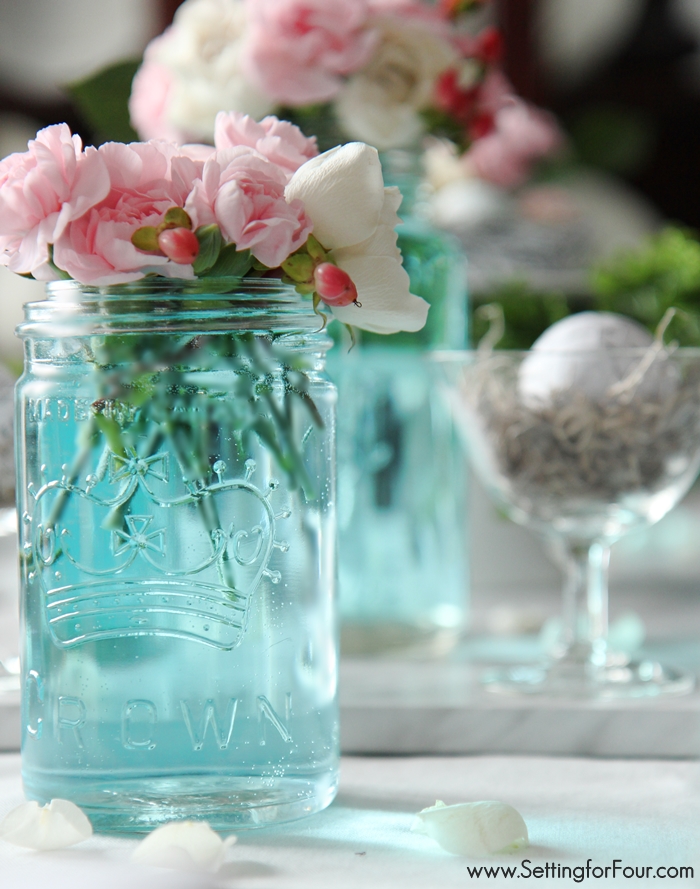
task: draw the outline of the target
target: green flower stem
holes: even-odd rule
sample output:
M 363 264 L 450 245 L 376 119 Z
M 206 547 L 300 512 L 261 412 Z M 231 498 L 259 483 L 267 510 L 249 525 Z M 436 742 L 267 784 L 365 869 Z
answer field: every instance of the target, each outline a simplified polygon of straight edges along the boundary
M 85 467 L 94 448 L 99 444 L 101 436 L 95 418 L 92 416 L 80 437 L 79 448 L 68 473 L 64 480 L 66 487 L 61 488 L 53 502 L 47 521 L 47 528 L 53 528 L 60 519 L 67 505 L 72 492 L 71 487 L 75 485 Z
M 271 334 L 243 331 L 228 334 L 165 335 L 161 332 L 139 334 L 109 334 L 92 339 L 98 386 L 98 398 L 80 436 L 78 450 L 66 479 L 67 485 L 55 499 L 49 520 L 52 527 L 60 520 L 74 487 L 84 474 L 94 448 L 103 447 L 94 474 L 99 481 L 106 476 L 112 454 L 126 461 L 133 458 L 148 459 L 165 447 L 171 450 L 191 491 L 201 521 L 216 548 L 216 532 L 228 533 L 222 526 L 215 498 L 207 492 L 216 458 L 222 449 L 221 430 L 225 429 L 243 461 L 253 453 L 258 441 L 268 450 L 287 479 L 288 486 L 310 500 L 315 496 L 314 485 L 304 465 L 298 409 L 301 405 L 315 427 L 323 427 L 322 419 L 309 393 L 307 376 L 293 352 L 283 352 Z M 222 581 L 233 601 L 238 600 L 235 557 L 226 546 L 220 564 Z M 144 301 L 127 297 L 118 301 L 104 300 L 102 310 L 105 315 L 143 313 Z M 104 527 L 120 530 L 138 487 L 134 486 L 131 496 L 110 512 Z M 168 297 L 153 300 L 149 308 L 155 319 L 178 312 L 181 303 Z M 222 299 L 197 299 L 196 293 L 188 304 L 188 311 L 221 310 Z M 230 284 L 220 283 L 228 288 L 230 312 L 235 313 L 239 305 Z M 231 381 L 210 391 L 210 380 L 217 380 L 219 371 Z M 209 282 L 216 292 L 216 278 Z
M 192 442 L 190 438 L 193 428 L 187 424 L 170 423 L 167 428 L 168 436 L 172 443 L 184 477 L 194 483 L 204 480 L 210 471 L 208 460 L 205 467 L 192 447 Z M 210 536 L 212 547 L 215 547 L 214 532 L 220 529 L 224 531 L 216 504 L 210 494 L 203 493 L 195 490 L 194 495 L 197 508 L 204 526 Z M 226 587 L 233 592 L 232 600 L 238 599 L 233 563 L 226 546 L 221 562 L 222 579 Z

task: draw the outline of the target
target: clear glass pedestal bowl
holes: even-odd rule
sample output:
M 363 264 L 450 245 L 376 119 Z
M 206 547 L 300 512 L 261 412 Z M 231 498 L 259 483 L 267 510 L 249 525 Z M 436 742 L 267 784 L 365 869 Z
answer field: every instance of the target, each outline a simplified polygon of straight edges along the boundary
M 637 660 L 608 646 L 608 565 L 611 544 L 629 532 L 655 523 L 679 502 L 695 481 L 700 467 L 700 349 L 665 349 L 658 343 L 648 348 L 599 349 L 576 353 L 492 350 L 435 354 L 444 371 L 447 395 L 476 472 L 496 505 L 513 520 L 542 535 L 556 561 L 566 566 L 561 630 L 552 654 L 540 663 L 489 671 L 482 679 L 490 691 L 514 694 L 540 694 L 578 698 L 628 698 L 687 693 L 695 686 L 693 676 L 648 659 Z

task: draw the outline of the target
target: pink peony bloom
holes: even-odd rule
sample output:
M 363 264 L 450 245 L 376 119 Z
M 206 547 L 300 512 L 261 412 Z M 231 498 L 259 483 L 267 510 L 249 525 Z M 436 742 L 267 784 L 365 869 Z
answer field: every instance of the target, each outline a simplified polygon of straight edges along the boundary
M 19 274 L 30 274 L 45 280 L 56 276 L 49 263 L 49 248 L 72 221 L 77 219 L 105 197 L 109 190 L 109 175 L 103 160 L 94 148 L 83 152 L 80 137 L 72 136 L 66 123 L 42 129 L 29 144 L 27 152 L 13 154 L 0 163 L 0 263 Z
M 143 63 L 134 77 L 128 106 L 132 125 L 142 139 L 157 139 L 175 142 L 186 141 L 187 135 L 169 122 L 167 115 L 169 102 L 174 85 L 174 76 L 167 67 L 149 58 L 148 49 Z M 157 45 L 157 41 L 162 40 L 162 35 L 151 43 Z
M 248 78 L 275 101 L 295 107 L 311 103 L 328 101 L 338 93 L 342 85 L 342 76 L 355 72 L 368 61 L 376 42 L 376 35 L 368 26 L 369 7 L 365 0 L 278 0 L 247 0 L 251 23 L 244 60 L 244 70 Z
M 201 174 L 203 163 L 176 154 L 176 147 L 167 143 L 107 143 L 96 150 L 108 170 L 111 187 L 105 199 L 67 226 L 54 246 L 54 258 L 57 266 L 82 283 L 96 285 L 118 284 L 140 279 L 150 272 L 171 277 L 194 277 L 192 266 L 174 262 L 167 257 L 140 251 L 131 242 L 132 233 L 144 226 L 158 226 L 169 207 L 183 205 L 195 179 Z
M 249 116 L 235 112 L 221 112 L 217 115 L 215 127 L 215 144 L 217 149 L 245 146 L 255 150 L 272 162 L 288 171 L 290 176 L 304 163 L 318 154 L 316 137 L 307 138 L 297 126 L 272 116 L 266 117 L 258 123 Z
M 205 163 L 201 179 L 196 183 L 185 205 L 195 227 L 214 223 L 218 224 L 226 241 L 235 243 L 239 250 L 249 249 L 258 260 L 269 267 L 277 267 L 293 252 L 305 243 L 313 227 L 300 200 L 285 201 L 284 192 L 288 179 L 286 171 L 244 147 L 235 147 L 220 150 Z
M 464 163 L 481 178 L 505 188 L 514 188 L 523 184 L 529 176 L 533 163 L 539 159 L 551 154 L 562 145 L 562 136 L 552 116 L 518 99 L 514 98 L 498 110 L 495 116 L 495 130 L 488 135 L 474 142 L 464 157 Z

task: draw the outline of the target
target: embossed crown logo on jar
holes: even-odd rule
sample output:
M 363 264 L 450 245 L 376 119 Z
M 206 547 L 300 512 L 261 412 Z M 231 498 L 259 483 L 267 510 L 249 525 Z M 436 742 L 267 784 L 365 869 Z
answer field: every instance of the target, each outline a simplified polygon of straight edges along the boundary
M 31 483 L 28 490 L 35 503 L 33 514 L 24 518 L 31 527 L 31 561 L 27 580 L 41 584 L 46 616 L 54 642 L 64 648 L 90 641 L 141 635 L 178 636 L 226 650 L 236 646 L 244 636 L 252 597 L 264 578 L 278 584 L 281 574 L 269 566 L 274 549 L 286 553 L 289 544 L 276 538 L 277 521 L 290 517 L 290 508 L 275 503 L 279 483 L 272 478 L 262 488 L 255 484 L 256 462 L 248 459 L 242 478 L 230 478 L 224 461 L 214 463 L 209 481 L 183 479 L 178 463 L 167 451 L 144 457 L 133 451 L 120 454 L 108 452 L 93 471 L 76 480 L 65 465 L 61 480 L 47 480 L 37 491 Z

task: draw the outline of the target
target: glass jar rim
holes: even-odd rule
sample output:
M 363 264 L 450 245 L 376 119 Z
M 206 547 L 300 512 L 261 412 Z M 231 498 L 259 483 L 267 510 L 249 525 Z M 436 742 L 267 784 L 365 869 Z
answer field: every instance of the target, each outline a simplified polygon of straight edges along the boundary
M 323 333 L 324 317 L 314 311 L 312 300 L 299 294 L 295 286 L 278 278 L 254 277 L 227 277 L 184 279 L 148 276 L 131 282 L 106 285 L 88 285 L 72 280 L 47 282 L 47 299 L 26 303 L 25 318 L 16 331 L 19 337 L 88 336 L 114 334 L 166 334 L 188 330 L 210 334 L 237 331 L 314 335 Z M 327 337 L 319 339 L 320 346 Z

